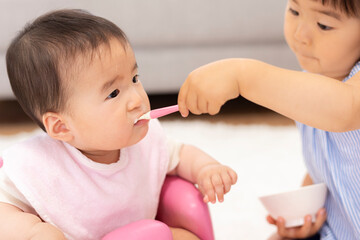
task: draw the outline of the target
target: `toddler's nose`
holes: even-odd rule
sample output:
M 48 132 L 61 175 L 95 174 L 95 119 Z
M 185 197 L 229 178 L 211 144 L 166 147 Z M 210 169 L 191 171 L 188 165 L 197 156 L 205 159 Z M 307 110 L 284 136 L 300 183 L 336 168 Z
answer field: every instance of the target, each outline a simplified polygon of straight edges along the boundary
M 299 23 L 299 25 L 297 27 L 294 35 L 295 39 L 303 44 L 309 44 L 311 40 L 311 33 L 307 26 L 305 24 L 301 23 Z

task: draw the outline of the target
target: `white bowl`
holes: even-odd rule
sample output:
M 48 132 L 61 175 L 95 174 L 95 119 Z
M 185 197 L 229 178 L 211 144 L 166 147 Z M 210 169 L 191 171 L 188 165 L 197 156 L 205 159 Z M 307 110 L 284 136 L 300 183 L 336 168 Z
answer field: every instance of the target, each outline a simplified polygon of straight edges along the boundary
M 324 206 L 325 201 L 327 192 L 327 186 L 323 183 L 319 183 L 321 184 L 316 184 L 302 187 L 298 189 L 275 194 L 258 197 L 271 216 L 276 220 L 279 216 L 285 218 L 285 227 L 293 227 L 300 226 L 304 224 L 304 217 L 311 214 L 313 223 L 315 220 L 317 211 Z

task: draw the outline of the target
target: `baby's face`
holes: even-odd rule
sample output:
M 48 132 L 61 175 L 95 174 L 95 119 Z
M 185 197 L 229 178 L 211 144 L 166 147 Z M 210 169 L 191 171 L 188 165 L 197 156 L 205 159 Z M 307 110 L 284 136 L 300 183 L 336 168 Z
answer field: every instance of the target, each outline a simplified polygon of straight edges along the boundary
M 148 98 L 138 77 L 138 70 L 136 60 L 133 51 L 129 45 L 124 47 L 117 39 L 110 40 L 110 48 L 104 44 L 95 52 L 90 64 L 82 64 L 76 72 L 75 76 L 69 82 L 69 109 L 65 115 L 67 126 L 72 133 L 74 137 L 70 144 L 83 151 L 84 155 L 101 155 L 103 151 L 114 151 L 134 144 L 140 141 L 146 134 L 148 130 L 148 121 L 133 124 L 136 119 L 151 109 Z M 81 60 L 76 62 L 81 63 Z
M 360 18 L 349 17 L 344 13 L 329 6 L 322 5 L 320 0 L 289 0 L 286 11 L 285 17 L 284 32 L 287 43 L 295 54 L 302 68 L 310 72 L 316 73 L 341 80 L 348 75 L 351 69 L 360 58 Z

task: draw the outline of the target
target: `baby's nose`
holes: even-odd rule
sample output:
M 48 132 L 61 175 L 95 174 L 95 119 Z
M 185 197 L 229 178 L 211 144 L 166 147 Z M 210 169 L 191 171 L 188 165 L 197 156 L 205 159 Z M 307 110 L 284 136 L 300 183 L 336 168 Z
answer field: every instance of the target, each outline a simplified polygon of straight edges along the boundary
M 128 110 L 130 111 L 139 108 L 142 104 L 143 100 L 140 93 L 134 89 L 130 92 L 130 94 L 128 104 Z

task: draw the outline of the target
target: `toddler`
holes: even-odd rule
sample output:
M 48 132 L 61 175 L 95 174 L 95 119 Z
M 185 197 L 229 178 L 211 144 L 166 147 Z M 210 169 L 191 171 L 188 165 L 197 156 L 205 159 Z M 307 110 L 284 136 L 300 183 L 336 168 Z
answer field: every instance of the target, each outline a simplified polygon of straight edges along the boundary
M 312 224 L 310 215 L 305 217 L 305 223 L 302 227 L 285 229 L 284 218 L 274 219 L 268 217 L 269 223 L 277 225 L 279 237 L 292 238 L 306 238 L 312 236 L 319 239 L 360 239 L 360 129 L 360 106 L 360 0 L 288 0 L 284 24 L 284 33 L 287 43 L 296 56 L 304 72 L 293 71 L 275 67 L 259 61 L 248 59 L 231 59 L 221 60 L 198 68 L 190 74 L 181 88 L 178 99 L 180 111 L 185 118 L 190 111 L 195 114 L 207 113 L 216 114 L 227 100 L 241 96 L 295 120 L 301 134 L 305 161 L 309 174 L 306 178 L 305 184 L 325 182 L 329 191 L 324 209 L 319 210 L 316 221 Z M 313 236 L 320 231 L 320 236 Z
M 137 220 L 155 218 L 161 190 L 166 174 L 177 175 L 197 184 L 204 195 L 204 202 L 223 201 L 223 196 L 237 180 L 237 175 L 233 170 L 220 164 L 208 155 L 193 146 L 178 143 L 167 140 L 158 121 L 141 120 L 136 122 L 139 117 L 150 110 L 149 100 L 139 80 L 138 69 L 134 53 L 124 33 L 115 24 L 81 10 L 60 10 L 41 16 L 23 29 L 10 45 L 6 56 L 8 75 L 15 95 L 24 110 L 45 132 L 17 144 L 2 152 L 3 166 L 0 170 L 0 234 L 2 239 L 73 239 L 85 240 L 99 239 L 112 230 Z M 179 234 L 184 234 L 191 239 L 197 239 L 192 233 L 172 228 L 174 239 L 179 239 Z

